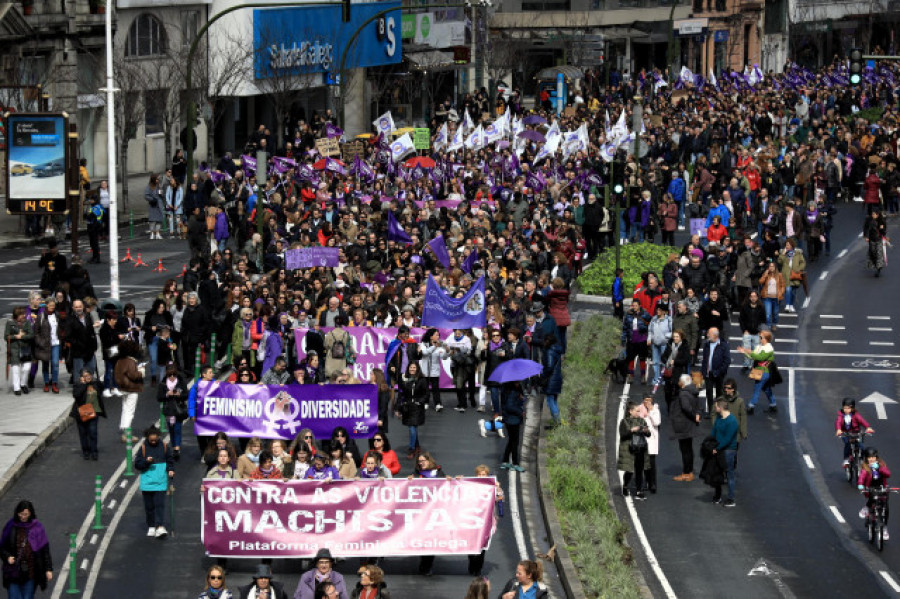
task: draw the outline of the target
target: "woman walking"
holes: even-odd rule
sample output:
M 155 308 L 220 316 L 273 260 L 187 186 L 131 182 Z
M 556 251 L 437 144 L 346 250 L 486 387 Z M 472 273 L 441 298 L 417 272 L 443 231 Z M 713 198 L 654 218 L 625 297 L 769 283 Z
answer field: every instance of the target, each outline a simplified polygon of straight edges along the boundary
M 74 402 L 70 415 L 74 420 L 77 426 L 82 452 L 83 459 L 98 461 L 98 416 L 107 417 L 101 391 L 101 385 L 93 380 L 92 372 L 88 369 L 83 369 L 78 380 L 73 387 Z M 92 409 L 94 415 L 85 420 L 82 411 L 89 413 Z M 91 410 L 80 410 L 84 405 L 91 405 Z
M 3 586 L 8 589 L 10 599 L 33 599 L 37 587 L 44 591 L 54 576 L 48 537 L 43 525 L 37 518 L 33 504 L 27 500 L 22 500 L 16 506 L 12 517 L 6 524 L 0 537 L 0 555 L 3 565 Z
M 29 374 L 32 360 L 32 342 L 34 338 L 34 330 L 32 324 L 26 320 L 26 309 L 20 305 L 13 309 L 12 318 L 6 322 L 4 337 L 8 345 L 8 361 L 14 394 L 18 396 L 23 393 L 28 394 L 27 378 Z
M 412 459 L 421 452 L 418 434 L 418 428 L 425 423 L 425 408 L 428 390 L 426 379 L 419 375 L 419 364 L 413 360 L 408 366 L 399 383 L 399 401 L 396 407 L 395 415 L 402 420 L 402 425 L 409 427 L 409 442 L 407 459 Z
M 524 468 L 519 465 L 520 458 L 519 449 L 520 434 L 524 411 L 524 396 L 521 384 L 517 382 L 505 384 L 502 390 L 502 412 L 504 426 L 507 432 L 507 444 L 503 453 L 501 468 L 514 470 L 518 472 L 524 472 Z

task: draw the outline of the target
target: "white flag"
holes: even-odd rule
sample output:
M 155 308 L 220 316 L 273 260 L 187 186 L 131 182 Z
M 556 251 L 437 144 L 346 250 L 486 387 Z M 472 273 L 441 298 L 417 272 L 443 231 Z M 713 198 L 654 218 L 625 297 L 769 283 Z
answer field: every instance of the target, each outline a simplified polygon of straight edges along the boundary
M 390 147 L 392 160 L 396 163 L 409 153 L 415 152 L 415 147 L 411 137 L 410 137 L 409 133 L 406 133 L 392 142 Z
M 535 157 L 534 164 L 537 164 L 543 160 L 554 156 L 559 147 L 562 136 L 558 133 L 547 136 L 546 141 Z
M 386 135 L 395 130 L 394 122 L 390 110 L 372 122 L 375 128 L 379 133 Z
M 459 123 L 452 137 L 449 142 L 448 151 L 454 151 L 459 149 L 463 147 L 464 143 L 464 135 L 462 125 Z
M 465 133 L 474 129 L 474 124 L 469 114 L 467 108 L 464 111 L 464 116 L 462 126 Z
M 503 115 L 494 122 L 495 126 L 500 130 L 501 134 L 507 134 L 511 132 L 510 115 L 510 111 L 506 110 Z
M 685 66 L 682 66 L 679 77 L 683 84 L 693 84 L 694 78 L 692 71 Z
M 484 145 L 484 132 L 480 124 L 468 137 L 465 142 L 465 147 L 469 149 L 481 149 Z
M 559 127 L 558 121 L 554 121 L 552 125 L 549 128 L 544 137 L 549 140 L 551 136 L 558 136 L 562 134 Z
M 502 126 L 497 127 L 500 120 L 499 118 L 498 120 L 484 127 L 483 132 L 484 137 L 483 141 L 484 145 L 488 145 L 494 143 L 503 139 L 503 131 Z
M 710 67 L 709 76 L 709 81 L 712 86 L 717 89 L 718 89 L 717 80 L 714 74 L 712 67 Z
M 439 151 L 448 145 L 448 126 L 445 122 L 439 129 L 437 133 L 433 142 L 434 150 Z
M 622 136 L 626 134 L 627 132 L 626 116 L 624 107 L 618 119 L 618 120 L 611 130 L 607 132 L 607 139 L 613 140 Z

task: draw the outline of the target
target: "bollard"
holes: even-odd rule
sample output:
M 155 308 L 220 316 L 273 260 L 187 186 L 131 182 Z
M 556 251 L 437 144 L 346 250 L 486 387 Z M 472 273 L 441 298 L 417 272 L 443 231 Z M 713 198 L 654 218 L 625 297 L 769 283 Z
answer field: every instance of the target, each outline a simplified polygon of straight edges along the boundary
M 77 556 L 76 533 L 69 533 L 70 540 L 69 571 L 69 586 L 65 594 L 77 594 L 80 592 L 77 587 Z
M 161 401 L 159 405 L 160 407 L 160 432 L 164 437 L 168 432 L 166 418 L 163 407 L 164 405 Z
M 198 344 L 195 354 L 195 360 L 194 377 L 195 381 L 200 381 L 201 355 L 201 348 Z
M 95 521 L 92 530 L 102 530 L 104 527 L 101 522 L 102 502 L 102 475 L 96 475 L 95 486 Z
M 129 239 L 134 239 L 134 219 L 133 210 L 129 210 Z
M 130 427 L 125 429 L 126 443 L 126 469 L 124 475 L 129 477 L 134 476 L 133 466 L 132 443 L 132 430 Z
M 211 336 L 210 354 L 209 355 L 210 364 L 215 370 L 216 357 L 217 337 L 217 333 L 213 332 Z

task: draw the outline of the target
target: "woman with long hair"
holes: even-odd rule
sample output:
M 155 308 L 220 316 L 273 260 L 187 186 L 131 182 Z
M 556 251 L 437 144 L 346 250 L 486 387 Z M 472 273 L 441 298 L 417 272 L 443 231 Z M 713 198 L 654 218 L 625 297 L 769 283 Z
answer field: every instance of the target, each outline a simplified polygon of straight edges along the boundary
M 7 588 L 11 598 L 33 599 L 36 586 L 43 591 L 54 576 L 48 537 L 43 525 L 37 518 L 33 504 L 27 500 L 22 500 L 15 506 L 12 518 L 7 522 L 0 536 L 0 556 L 4 565 L 2 578 L 3 586 Z
M 387 384 L 385 375 L 383 369 L 376 368 L 371 371 L 370 382 L 376 385 L 378 389 L 378 423 L 379 431 L 387 433 L 389 429 L 389 423 L 390 407 L 393 401 L 394 394 L 390 386 Z
M 399 400 L 395 408 L 395 415 L 402 420 L 402 424 L 409 428 L 409 443 L 407 459 L 413 459 L 420 451 L 420 447 L 417 429 L 425 423 L 425 403 L 427 399 L 427 382 L 419 374 L 419 364 L 412 360 L 408 365 L 406 371 L 402 376 L 398 386 L 399 392 Z

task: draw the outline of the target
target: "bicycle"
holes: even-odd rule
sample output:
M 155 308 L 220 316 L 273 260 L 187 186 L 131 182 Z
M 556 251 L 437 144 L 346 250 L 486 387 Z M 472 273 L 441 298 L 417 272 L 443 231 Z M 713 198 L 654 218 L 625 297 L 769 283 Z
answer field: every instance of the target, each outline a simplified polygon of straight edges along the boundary
M 851 451 L 848 464 L 844 469 L 848 483 L 852 486 L 856 486 L 860 467 L 863 461 L 862 454 L 862 441 L 867 434 L 863 432 L 854 434 L 845 432 L 841 434 L 840 438 L 847 437 L 849 440 Z
M 879 551 L 883 551 L 884 545 L 884 530 L 886 526 L 885 520 L 888 514 L 888 494 L 892 492 L 896 493 L 900 492 L 900 488 L 894 487 L 873 487 L 859 492 L 864 493 L 869 492 L 869 497 L 872 501 L 872 507 L 867 509 L 864 523 L 866 527 L 870 544 L 874 544 Z

